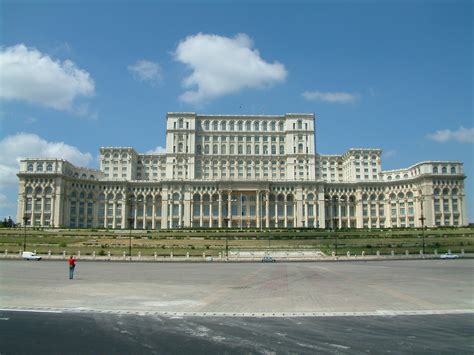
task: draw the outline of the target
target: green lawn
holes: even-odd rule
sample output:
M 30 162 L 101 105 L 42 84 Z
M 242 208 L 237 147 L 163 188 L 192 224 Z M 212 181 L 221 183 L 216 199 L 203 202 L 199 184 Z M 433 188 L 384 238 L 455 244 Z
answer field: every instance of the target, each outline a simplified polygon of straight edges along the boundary
M 226 250 L 226 242 L 229 250 L 277 250 L 318 249 L 328 254 L 336 248 L 336 238 L 338 254 L 344 254 L 348 251 L 360 255 L 364 250 L 367 255 L 375 255 L 378 250 L 382 254 L 390 254 L 392 250 L 398 255 L 408 250 L 412 255 L 422 249 L 422 231 L 410 229 L 400 230 L 364 230 L 330 231 L 309 229 L 303 230 L 226 230 L 196 230 L 146 231 L 132 231 L 132 240 L 133 254 L 140 252 L 144 255 L 168 255 L 172 252 L 177 256 L 189 254 L 195 256 L 206 253 L 206 256 L 215 256 Z M 124 251 L 128 253 L 131 232 L 127 230 L 47 229 L 26 229 L 26 238 L 27 250 L 36 250 L 40 253 L 47 253 L 50 249 L 53 254 L 61 254 L 64 250 L 68 254 L 80 252 L 83 256 L 94 252 L 106 255 L 110 251 L 112 255 L 121 255 Z M 425 230 L 425 253 L 433 253 L 436 249 L 440 254 L 449 250 L 458 254 L 463 248 L 466 253 L 474 253 L 474 228 L 441 228 Z M 7 248 L 10 254 L 22 250 L 25 230 L 20 229 L 0 229 L 0 254 Z

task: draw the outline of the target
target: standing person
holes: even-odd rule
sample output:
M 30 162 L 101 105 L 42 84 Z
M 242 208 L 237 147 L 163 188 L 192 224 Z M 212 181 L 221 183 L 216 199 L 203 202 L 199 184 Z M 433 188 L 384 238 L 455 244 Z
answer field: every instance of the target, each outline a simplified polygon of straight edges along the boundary
M 76 259 L 71 255 L 69 259 L 68 258 L 69 272 L 69 279 L 73 279 L 75 267 L 76 265 Z

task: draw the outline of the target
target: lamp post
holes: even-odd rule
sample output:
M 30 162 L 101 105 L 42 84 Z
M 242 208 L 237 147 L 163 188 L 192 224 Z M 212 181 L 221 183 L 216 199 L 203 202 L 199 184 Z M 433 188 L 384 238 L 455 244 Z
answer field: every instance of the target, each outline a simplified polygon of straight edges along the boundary
M 23 216 L 24 226 L 24 236 L 23 251 L 26 251 L 26 226 L 29 219 L 29 218 L 26 214 Z
M 422 227 L 422 250 L 423 256 L 425 253 L 425 239 L 424 226 L 424 222 L 426 218 L 424 217 L 423 200 L 423 196 L 421 191 L 420 189 L 420 194 L 421 194 L 420 198 L 421 216 L 419 219 L 421 221 Z
M 133 216 L 128 218 L 130 232 L 129 237 L 129 259 L 131 262 L 132 258 L 132 231 L 134 220 Z

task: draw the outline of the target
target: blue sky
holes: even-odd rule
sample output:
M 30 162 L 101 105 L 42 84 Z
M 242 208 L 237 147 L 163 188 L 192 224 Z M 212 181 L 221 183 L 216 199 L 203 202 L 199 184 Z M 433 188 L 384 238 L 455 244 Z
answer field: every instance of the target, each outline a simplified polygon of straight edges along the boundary
M 164 1 L 75 1 L 67 2 L 35 1 L 2 1 L 0 12 L 0 217 L 16 214 L 16 206 L 18 157 L 58 155 L 80 165 L 97 167 L 98 148 L 102 146 L 132 146 L 140 152 L 156 151 L 165 146 L 165 117 L 167 111 L 192 111 L 211 114 L 283 114 L 289 112 L 314 112 L 317 117 L 317 151 L 323 154 L 340 154 L 352 147 L 382 148 L 384 170 L 402 168 L 423 160 L 455 160 L 464 162 L 470 222 L 474 221 L 474 184 L 470 183 L 474 174 L 473 71 L 473 7 L 471 1 L 248 1 Z

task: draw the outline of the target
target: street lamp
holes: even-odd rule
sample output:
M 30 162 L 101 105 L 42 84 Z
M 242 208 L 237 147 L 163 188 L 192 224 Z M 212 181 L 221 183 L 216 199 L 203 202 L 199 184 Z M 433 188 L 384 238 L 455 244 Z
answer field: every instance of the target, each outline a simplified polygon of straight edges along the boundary
M 424 226 L 424 222 L 426 218 L 424 217 L 423 200 L 423 196 L 421 191 L 420 189 L 420 194 L 421 194 L 420 198 L 421 216 L 419 219 L 421 221 L 422 227 L 422 250 L 423 256 L 425 253 L 425 239 Z
M 128 217 L 129 227 L 130 231 L 129 240 L 129 259 L 131 262 L 132 258 L 132 231 L 134 220 L 134 218 L 132 217 Z
M 29 219 L 29 217 L 25 214 L 23 218 L 24 224 L 24 236 L 23 251 L 26 251 L 26 226 Z

